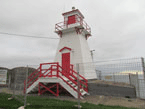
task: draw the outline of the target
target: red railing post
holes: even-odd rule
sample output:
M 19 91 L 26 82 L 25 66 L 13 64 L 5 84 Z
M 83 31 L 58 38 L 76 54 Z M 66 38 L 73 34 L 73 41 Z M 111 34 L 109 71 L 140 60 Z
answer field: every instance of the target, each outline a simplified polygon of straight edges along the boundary
M 51 68 L 49 69 L 51 69 L 51 73 L 50 77 L 52 77 L 52 73 L 53 67 L 51 64 Z
M 43 76 L 42 75 L 42 64 L 40 64 L 40 70 L 39 77 Z
M 89 26 L 80 16 L 76 15 L 75 14 L 76 17 L 75 18 L 76 22 L 74 23 L 78 23 L 82 26 L 90 33 L 91 33 L 91 28 Z M 60 34 L 59 31 L 61 31 L 66 28 L 68 28 L 68 24 L 67 20 L 64 19 L 64 21 L 59 23 L 55 24 L 55 32 L 56 30 L 58 34 Z
M 59 83 L 57 83 L 57 96 L 59 96 Z
M 59 63 L 57 63 L 57 77 L 59 77 Z

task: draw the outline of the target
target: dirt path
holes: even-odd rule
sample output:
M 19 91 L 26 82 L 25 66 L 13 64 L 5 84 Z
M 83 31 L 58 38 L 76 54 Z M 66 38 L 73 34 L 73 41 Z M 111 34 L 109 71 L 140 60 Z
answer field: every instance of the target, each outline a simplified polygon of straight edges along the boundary
M 96 104 L 101 104 L 113 106 L 117 106 L 130 107 L 141 108 L 145 108 L 145 100 L 135 99 L 131 99 L 120 97 L 105 96 L 100 96 L 98 95 L 94 96 L 88 96 L 86 97 L 82 100 L 80 101 L 84 103 L 86 102 L 94 104 L 98 105 Z M 49 98 L 53 98 L 63 100 L 76 101 L 78 100 L 72 97 L 64 96 L 54 97 L 50 96 L 52 97 L 49 96 Z M 46 96 L 45 94 L 44 98 Z

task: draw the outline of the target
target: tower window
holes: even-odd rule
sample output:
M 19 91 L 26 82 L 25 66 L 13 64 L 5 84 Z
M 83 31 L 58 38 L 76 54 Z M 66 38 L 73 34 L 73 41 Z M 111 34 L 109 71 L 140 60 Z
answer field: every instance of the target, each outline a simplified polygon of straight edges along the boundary
M 68 24 L 72 24 L 77 22 L 76 21 L 75 15 L 71 15 L 73 16 L 69 16 L 68 19 Z

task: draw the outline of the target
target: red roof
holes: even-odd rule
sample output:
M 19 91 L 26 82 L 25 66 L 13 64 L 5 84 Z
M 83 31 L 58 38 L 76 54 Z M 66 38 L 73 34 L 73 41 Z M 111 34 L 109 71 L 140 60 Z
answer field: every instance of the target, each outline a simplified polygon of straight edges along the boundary
M 61 14 L 64 16 L 71 13 L 78 12 L 82 17 L 83 18 L 84 18 L 83 14 L 77 9 L 75 10 L 74 10 L 67 12 Z

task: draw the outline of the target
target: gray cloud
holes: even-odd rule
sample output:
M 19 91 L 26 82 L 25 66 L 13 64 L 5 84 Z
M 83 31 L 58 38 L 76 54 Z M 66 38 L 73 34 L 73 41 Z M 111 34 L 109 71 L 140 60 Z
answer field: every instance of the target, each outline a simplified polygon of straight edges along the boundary
M 4 32 L 22 34 L 27 35 L 59 38 L 59 36 L 54 33 L 54 28 L 56 23 L 63 21 L 63 18 L 61 14 L 65 11 L 70 11 L 72 6 L 76 6 L 85 16 L 85 21 L 89 24 L 92 29 L 92 37 L 88 39 L 88 44 L 89 42 L 90 49 L 95 49 L 94 56 L 96 60 L 108 59 L 128 57 L 141 56 L 145 57 L 145 52 L 142 48 L 145 44 L 144 45 L 145 37 L 144 39 L 145 34 L 144 29 L 145 31 L 145 1 L 143 0 L 84 0 L 60 0 L 62 1 L 54 0 L 27 0 L 23 1 L 17 0 L 10 1 L 6 0 L 0 0 L 0 32 Z M 46 62 L 53 61 L 56 51 L 59 40 L 42 39 L 28 38 L 12 36 L 4 35 L 0 35 L 0 66 L 11 67 L 19 65 L 35 64 L 39 64 L 41 62 Z

